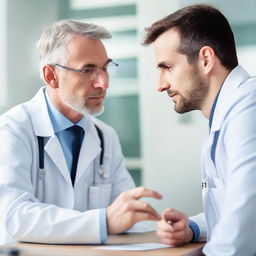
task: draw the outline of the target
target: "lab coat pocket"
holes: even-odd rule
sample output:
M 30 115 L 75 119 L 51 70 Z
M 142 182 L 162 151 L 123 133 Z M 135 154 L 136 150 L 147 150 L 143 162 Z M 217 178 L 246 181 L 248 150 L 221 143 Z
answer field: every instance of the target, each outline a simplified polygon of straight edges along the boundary
M 211 193 L 213 204 L 214 205 L 217 216 L 219 218 L 222 211 L 223 204 L 223 200 L 225 196 L 224 193 L 223 185 L 223 181 L 219 178 L 214 178 L 213 180 L 214 186 L 215 187 L 211 188 Z
M 104 208 L 108 206 L 110 202 L 111 198 L 112 186 L 112 184 L 97 184 L 97 185 L 89 187 L 89 209 L 95 209 Z

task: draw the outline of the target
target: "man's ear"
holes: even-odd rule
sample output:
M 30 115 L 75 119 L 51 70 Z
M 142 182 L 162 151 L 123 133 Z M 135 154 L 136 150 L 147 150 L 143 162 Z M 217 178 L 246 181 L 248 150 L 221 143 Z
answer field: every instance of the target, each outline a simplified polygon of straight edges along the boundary
M 205 74 L 209 74 L 212 70 L 214 66 L 216 60 L 216 56 L 214 50 L 209 46 L 203 46 L 200 50 L 198 56 L 198 57 L 200 68 L 204 75 Z
M 45 65 L 43 68 L 43 76 L 46 83 L 53 88 L 58 88 L 58 79 L 55 69 L 50 65 Z

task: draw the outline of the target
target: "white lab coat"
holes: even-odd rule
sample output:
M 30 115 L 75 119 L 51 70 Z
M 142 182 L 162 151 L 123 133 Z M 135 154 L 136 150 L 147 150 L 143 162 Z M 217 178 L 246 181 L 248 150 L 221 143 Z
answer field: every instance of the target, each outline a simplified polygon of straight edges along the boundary
M 100 243 L 100 208 L 106 208 L 123 191 L 134 187 L 134 182 L 125 167 L 120 145 L 116 134 L 113 129 L 102 122 L 92 117 L 88 117 L 88 129 L 85 134 L 78 162 L 75 184 L 73 188 L 65 158 L 61 146 L 57 137 L 54 133 L 48 113 L 42 87 L 32 100 L 11 109 L 0 118 L 0 139 L 1 143 L 0 152 L 0 245 L 14 240 L 47 243 Z M 99 171 L 100 141 L 94 123 L 100 128 L 103 133 L 105 146 L 104 163 L 104 169 L 107 179 L 100 178 Z M 39 177 L 39 154 L 37 136 L 45 137 L 44 157 L 45 161 L 45 173 Z M 92 186 L 94 174 L 96 177 L 96 185 Z
M 256 79 L 251 77 L 241 66 L 237 66 L 229 75 L 226 79 L 221 89 L 215 110 L 211 129 L 207 134 L 204 142 L 202 154 L 202 181 L 205 181 L 206 186 L 202 190 L 205 216 L 201 214 L 192 218 L 199 226 L 201 233 L 201 241 L 207 233 L 207 243 L 203 252 L 209 256 L 223 256 L 237 255 L 249 256 L 256 255 L 256 245 L 255 241 L 256 225 L 256 119 Z

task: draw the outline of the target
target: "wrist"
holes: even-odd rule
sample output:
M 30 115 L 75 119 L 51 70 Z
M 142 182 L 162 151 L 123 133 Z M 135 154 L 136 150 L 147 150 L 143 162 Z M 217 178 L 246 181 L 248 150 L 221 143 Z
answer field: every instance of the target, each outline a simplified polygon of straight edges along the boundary
M 187 243 L 191 243 L 194 239 L 194 233 L 190 226 L 188 228 L 188 234 Z

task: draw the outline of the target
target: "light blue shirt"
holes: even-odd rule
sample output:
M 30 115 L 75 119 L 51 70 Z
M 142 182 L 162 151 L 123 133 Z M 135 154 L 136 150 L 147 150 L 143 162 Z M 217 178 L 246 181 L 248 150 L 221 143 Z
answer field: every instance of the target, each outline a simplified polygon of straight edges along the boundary
M 50 117 L 54 132 L 58 138 L 62 148 L 68 167 L 70 173 L 71 173 L 72 159 L 72 154 L 71 149 L 69 145 L 69 138 L 68 133 L 65 129 L 69 128 L 70 127 L 74 125 L 76 125 L 68 119 L 53 105 L 48 95 L 47 90 L 45 90 L 45 95 L 48 111 Z M 100 216 L 101 242 L 105 242 L 107 239 L 107 233 L 106 214 L 106 210 L 107 209 L 104 208 L 100 209 Z M 85 133 L 86 133 L 88 127 L 85 115 L 81 120 L 80 120 L 75 124 L 77 125 L 83 128 Z
M 52 103 L 48 95 L 47 91 L 45 91 L 46 101 L 47 103 L 48 111 L 52 124 L 54 132 L 58 138 L 60 143 L 68 166 L 69 172 L 71 172 L 72 160 L 72 154 L 71 149 L 69 143 L 69 135 L 66 129 L 74 125 L 76 125 L 75 124 L 65 117 Z M 84 129 L 85 133 L 87 129 L 86 119 L 84 116 L 83 118 L 76 123 L 76 124 Z

